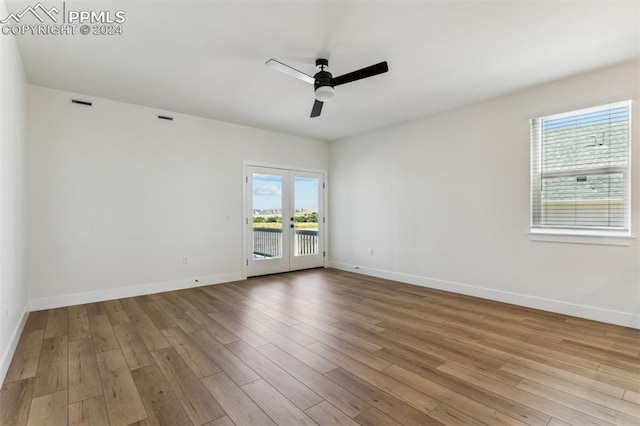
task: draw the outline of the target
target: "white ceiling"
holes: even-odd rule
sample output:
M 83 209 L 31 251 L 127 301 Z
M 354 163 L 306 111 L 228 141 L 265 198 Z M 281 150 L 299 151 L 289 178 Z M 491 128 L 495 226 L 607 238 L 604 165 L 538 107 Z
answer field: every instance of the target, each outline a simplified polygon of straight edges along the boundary
M 414 118 L 443 111 L 523 88 L 640 57 L 640 1 L 466 1 L 168 1 L 66 1 L 66 9 L 125 10 L 126 16 L 122 36 L 20 36 L 19 45 L 30 83 L 167 110 L 325 140 L 333 140 Z M 387 59 L 390 72 L 336 88 L 336 97 L 324 106 L 321 118 L 308 118 L 314 100 L 312 86 L 264 66 L 266 59 L 275 58 L 313 76 L 316 56 L 327 57 L 334 77 Z M 18 12 L 34 2 L 7 1 L 8 10 Z M 62 1 L 43 1 L 44 6 L 61 5 Z

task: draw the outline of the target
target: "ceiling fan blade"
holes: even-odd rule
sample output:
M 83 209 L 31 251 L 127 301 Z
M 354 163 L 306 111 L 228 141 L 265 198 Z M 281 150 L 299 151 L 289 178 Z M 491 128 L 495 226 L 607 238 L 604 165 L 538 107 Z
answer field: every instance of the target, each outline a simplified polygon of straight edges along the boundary
M 388 65 L 386 61 L 380 63 L 351 72 L 331 79 L 332 86 L 336 86 L 347 83 L 374 76 L 380 74 L 388 72 Z
M 312 118 L 320 116 L 322 110 L 323 104 L 323 102 L 316 99 L 314 102 L 312 110 L 310 117 Z
M 314 84 L 315 80 L 314 78 L 295 69 L 274 59 L 270 59 L 264 64 L 270 67 L 281 72 L 299 79 L 306 82 L 310 84 Z

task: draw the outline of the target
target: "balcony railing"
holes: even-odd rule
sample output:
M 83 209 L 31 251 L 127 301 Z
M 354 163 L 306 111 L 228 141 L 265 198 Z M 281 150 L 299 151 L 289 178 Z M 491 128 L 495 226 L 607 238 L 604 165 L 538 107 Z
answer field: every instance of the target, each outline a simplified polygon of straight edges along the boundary
M 253 249 L 254 257 L 265 257 L 270 258 L 282 256 L 282 230 L 279 228 L 253 228 L 253 242 L 254 240 Z
M 294 251 L 295 255 L 301 256 L 304 255 L 312 255 L 318 253 L 318 230 L 304 229 L 295 229 Z
M 253 248 L 254 258 L 273 258 L 282 257 L 282 229 L 278 228 L 263 228 L 255 227 L 253 230 Z M 295 229 L 294 250 L 294 255 L 299 256 L 318 254 L 318 229 Z

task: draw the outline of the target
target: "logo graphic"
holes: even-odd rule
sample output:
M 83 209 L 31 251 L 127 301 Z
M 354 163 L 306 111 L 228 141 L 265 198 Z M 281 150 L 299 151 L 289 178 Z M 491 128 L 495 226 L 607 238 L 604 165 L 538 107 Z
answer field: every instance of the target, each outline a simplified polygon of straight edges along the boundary
M 29 6 L 19 13 L 11 13 L 5 18 L 0 20 L 0 27 L 3 35 L 22 36 L 26 35 L 51 36 L 71 36 L 77 34 L 84 36 L 90 35 L 101 36 L 123 35 L 123 24 L 126 20 L 126 14 L 124 10 L 83 9 L 67 8 L 67 1 L 61 1 L 61 9 L 54 6 L 48 9 L 40 1 L 34 6 Z M 34 19 L 40 21 L 33 24 Z
M 45 20 L 38 11 L 43 14 L 49 17 L 54 23 L 58 22 L 57 18 L 52 13 L 58 14 L 59 10 L 55 6 L 48 10 L 39 2 L 34 6 L 29 6 L 22 11 L 23 12 L 17 14 L 13 13 L 9 14 L 4 20 L 0 20 L 0 23 L 3 24 L 8 23 L 12 18 L 18 24 L 22 18 L 29 13 L 36 17 L 42 24 Z

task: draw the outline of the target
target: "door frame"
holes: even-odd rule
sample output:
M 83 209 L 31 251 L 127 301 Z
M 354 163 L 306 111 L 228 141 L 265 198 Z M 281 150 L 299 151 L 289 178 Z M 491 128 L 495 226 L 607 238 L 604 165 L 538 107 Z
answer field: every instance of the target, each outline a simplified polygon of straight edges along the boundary
M 325 169 L 321 169 L 259 161 L 243 160 L 241 172 L 242 182 L 242 213 L 241 217 L 242 235 L 242 253 L 241 258 L 243 279 L 248 279 L 248 224 L 249 224 L 247 215 L 248 207 L 252 205 L 252 195 L 248 190 L 248 180 L 247 167 L 261 167 L 288 170 L 292 171 L 323 174 L 324 180 L 324 189 L 322 192 L 322 200 L 324 213 L 323 218 L 324 221 L 322 229 L 323 249 L 324 254 L 323 261 L 323 267 L 326 268 L 330 265 L 328 261 L 329 255 L 329 244 L 328 231 L 329 227 L 328 208 L 328 195 L 329 185 L 327 184 L 328 178 L 328 171 Z

